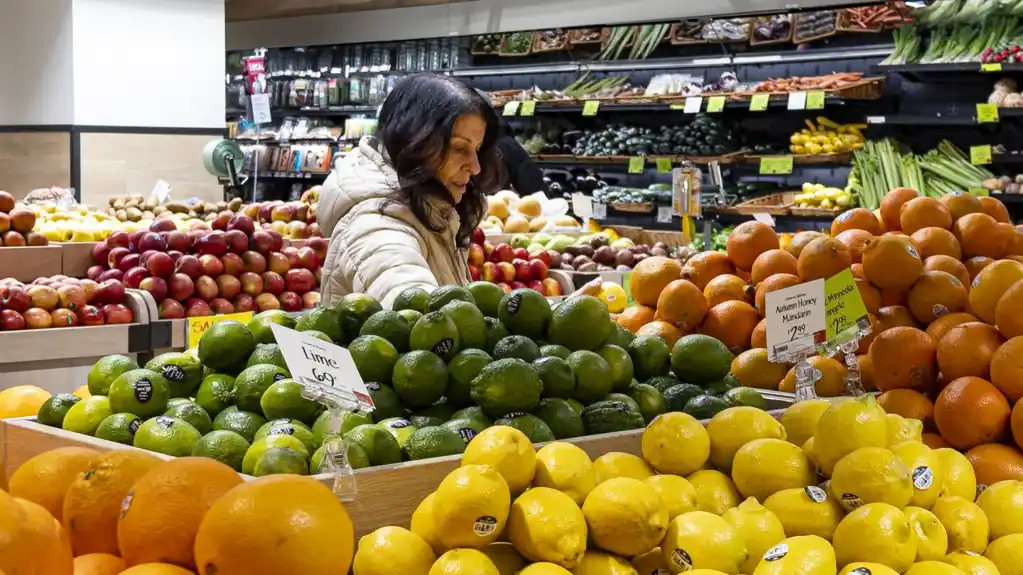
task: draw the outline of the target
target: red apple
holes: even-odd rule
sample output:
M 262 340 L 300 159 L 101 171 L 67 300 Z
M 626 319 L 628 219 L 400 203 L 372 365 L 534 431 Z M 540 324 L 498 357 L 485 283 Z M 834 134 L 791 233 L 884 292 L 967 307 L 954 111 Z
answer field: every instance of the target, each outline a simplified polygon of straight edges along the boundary
M 260 311 L 273 310 L 280 309 L 280 303 L 274 295 L 270 293 L 263 293 L 256 296 L 255 301 L 256 308 Z
M 175 263 L 167 253 L 159 252 L 152 255 L 146 262 L 146 268 L 153 277 L 165 277 L 170 275 L 175 270 Z
M 268 269 L 273 272 L 283 275 L 291 268 L 290 260 L 283 254 L 279 252 L 272 252 L 269 257 L 268 262 Z
M 173 221 L 168 218 L 161 218 L 151 223 L 148 229 L 152 232 L 172 232 L 176 230 L 176 226 Z
M 264 282 L 261 276 L 252 272 L 243 272 L 239 278 L 241 286 L 241 291 L 254 297 L 258 295 L 264 291 Z
M 502 243 L 495 247 L 490 260 L 496 262 L 506 262 L 510 263 L 516 256 L 515 251 L 510 245 Z
M 542 280 L 547 278 L 549 269 L 547 265 L 541 260 L 537 259 L 534 259 L 528 262 L 528 264 L 531 273 L 531 277 L 535 280 Z
M 202 268 L 202 274 L 214 277 L 218 276 L 224 273 L 224 265 L 220 258 L 211 254 L 205 254 L 199 258 Z
M 221 262 L 224 268 L 223 274 L 238 276 L 245 270 L 245 263 L 241 256 L 236 253 L 229 252 L 220 257 Z
M 161 302 L 168 297 L 168 284 L 162 277 L 149 277 L 144 279 L 143 279 L 139 286 L 141 289 L 149 292 L 157 303 Z
M 106 265 L 92 265 L 88 270 L 86 275 L 90 279 L 95 281 L 106 269 Z
M 196 317 L 213 315 L 213 313 L 207 302 L 197 298 L 193 298 L 186 301 L 184 305 L 185 309 L 185 317 Z
M 547 295 L 546 287 L 541 280 L 533 280 L 527 284 L 527 287 L 536 291 L 540 293 L 545 296 Z
M 245 293 L 240 293 L 234 298 L 233 303 L 236 312 L 246 312 L 255 310 L 255 297 Z
M 193 296 L 195 290 L 195 286 L 193 280 L 188 275 L 181 273 L 176 273 L 171 275 L 168 281 L 168 293 L 169 297 L 180 302 L 184 301 Z
M 478 227 L 473 230 L 472 238 L 472 242 L 478 245 L 482 246 L 486 240 L 484 231 Z
M 202 261 L 195 256 L 186 254 L 180 257 L 175 263 L 175 272 L 183 274 L 194 280 L 204 273 Z
M 101 265 L 107 268 L 108 264 L 108 258 L 111 247 L 107 242 L 97 242 L 93 247 L 92 252 L 92 256 L 94 264 Z M 118 248 L 122 246 L 114 246 Z M 120 233 L 124 232 L 117 232 Z
M 264 255 L 268 255 L 272 250 L 274 243 L 274 238 L 266 231 L 258 230 L 252 233 L 250 245 L 252 249 Z
M 233 298 L 241 292 L 242 285 L 238 278 L 233 275 L 224 274 L 217 277 L 216 280 L 218 287 L 218 295 L 220 298 L 229 300 Z
M 210 276 L 202 275 L 195 282 L 195 293 L 194 295 L 203 300 L 208 302 L 218 295 L 219 291 L 219 287 L 214 279 Z
M 127 232 L 121 231 L 115 231 L 108 235 L 105 242 L 104 242 L 108 249 L 116 248 L 117 247 L 128 248 L 130 241 L 130 236 Z M 96 254 L 96 248 L 94 248 L 94 254 Z M 95 263 L 101 263 L 98 259 Z
M 78 313 L 80 323 L 84 326 L 88 326 L 105 325 L 105 317 L 101 309 L 96 306 L 90 305 L 85 305 Z
M 230 253 L 241 254 L 247 250 L 249 245 L 249 238 L 243 231 L 236 229 L 225 232 L 224 237 Z
M 298 248 L 294 246 L 287 246 L 282 249 L 281 252 L 288 260 L 290 268 L 300 267 L 299 263 Z
M 309 230 L 311 239 L 316 238 L 323 238 L 321 229 L 318 223 L 314 221 L 309 223 Z M 310 217 L 315 218 L 315 213 Z
M 118 269 L 120 261 L 125 257 L 132 253 L 127 247 L 114 247 L 108 254 L 108 261 L 107 259 L 108 268 L 113 269 Z
M 481 280 L 497 284 L 499 273 L 496 264 L 488 261 L 483 263 L 481 270 Z
M 138 252 L 138 244 L 141 238 L 144 234 L 148 233 L 148 230 L 136 230 L 136 231 L 129 233 L 129 242 L 128 249 L 134 252 Z
M 313 249 L 317 254 L 321 262 L 326 259 L 328 247 L 328 243 L 323 237 L 313 237 L 307 242 L 306 246 Z
M 248 240 L 248 236 L 254 232 L 254 224 L 251 218 L 244 214 L 236 214 L 229 222 L 227 228 L 228 232 L 236 230 L 241 231 L 246 237 L 246 241 Z
M 309 225 L 303 221 L 292 221 L 287 224 L 287 231 L 290 238 L 294 240 L 304 240 L 310 238 L 311 234 L 309 229 Z
M 480 268 L 473 265 L 469 265 L 468 268 L 469 268 L 470 276 L 473 281 L 481 281 L 481 273 Z
M 234 305 L 226 299 L 218 297 L 210 301 L 209 305 L 212 311 L 216 314 L 227 314 L 234 313 L 235 311 Z
M 177 251 L 184 253 L 190 250 L 192 241 L 186 233 L 176 230 L 168 232 L 166 240 L 167 249 Z
M 497 277 L 501 282 L 509 283 L 514 280 L 516 273 L 516 268 L 512 263 L 503 261 L 496 264 L 497 270 Z
M 244 263 L 244 271 L 260 274 L 267 270 L 267 263 L 265 258 L 259 252 L 253 251 L 247 251 L 243 253 L 241 257 Z
M 65 285 L 57 289 L 57 293 L 59 300 L 59 306 L 72 311 L 77 311 L 87 304 L 87 297 L 84 289 L 76 285 Z
M 513 290 L 518 289 L 523 289 L 527 287 L 523 282 L 517 281 L 511 281 L 510 286 Z
M 175 299 L 168 298 L 159 303 L 159 319 L 179 319 L 185 317 L 185 309 L 182 303 L 181 303 Z
M 271 229 L 266 232 L 273 238 L 273 242 L 271 250 L 280 252 L 284 248 L 283 236 L 276 231 Z
M 489 261 L 494 261 L 491 259 L 492 255 L 496 248 L 493 244 L 487 241 L 482 244 L 484 249 L 485 258 Z
M 299 266 L 308 270 L 314 270 L 319 268 L 321 264 L 320 258 L 315 250 L 307 246 L 297 249 L 298 264 Z
M 270 222 L 272 214 L 273 209 L 277 203 L 275 202 L 265 202 L 260 205 L 258 212 L 258 219 L 261 223 L 266 222 Z
M 98 304 L 119 304 L 123 302 L 125 297 L 125 289 L 123 283 L 118 280 L 111 279 L 100 282 L 97 288 L 94 300 Z
M 52 325 L 52 318 L 49 311 L 36 307 L 34 307 L 27 310 L 23 315 L 26 326 L 30 329 L 41 329 L 50 328 Z
M 102 283 L 109 280 L 116 280 L 120 281 L 125 273 L 118 269 L 110 269 L 105 271 L 97 277 L 95 281 Z
M 528 262 L 523 259 L 517 258 L 512 261 L 512 265 L 514 266 L 516 271 L 515 278 L 522 283 L 527 283 L 533 279 L 531 269 Z
M 310 270 L 301 268 L 296 268 L 288 271 L 285 276 L 285 281 L 287 290 L 299 293 L 303 293 L 311 290 L 316 287 L 316 280 L 313 274 Z
M 286 291 L 277 296 L 282 310 L 291 312 L 300 311 L 303 307 L 303 303 L 301 298 L 297 293 L 290 291 Z
M 544 258 L 540 258 L 549 266 L 547 267 L 551 269 L 552 263 L 561 263 L 561 254 L 554 250 L 544 250 L 548 257 Z
M 198 238 L 193 247 L 197 253 L 214 255 L 219 257 L 228 251 L 228 246 L 223 232 L 217 231 L 212 231 Z
M 470 245 L 468 252 L 468 263 L 477 267 L 481 267 L 485 260 L 484 250 L 481 245 L 474 243 Z
M 0 312 L 0 329 L 8 331 L 15 331 L 25 329 L 26 325 L 26 322 L 22 314 L 11 309 L 5 309 Z
M 42 308 L 48 312 L 56 309 L 59 302 L 59 298 L 56 290 L 49 286 L 37 285 L 33 285 L 28 288 L 27 293 L 32 303 L 32 307 Z
M 140 262 L 141 256 L 136 253 L 130 253 L 121 258 L 116 268 L 126 273 L 130 268 L 141 266 Z
M 98 284 L 94 281 L 88 279 L 80 280 L 79 284 L 85 293 L 86 299 L 86 303 L 91 303 L 94 299 Z
M 167 250 L 167 255 L 171 257 L 172 261 L 176 263 L 178 259 L 184 255 L 182 252 L 175 250 Z
M 511 292 L 512 290 L 511 286 L 509 284 L 502 282 L 501 282 L 497 284 L 497 285 L 502 288 L 502 289 L 506 294 Z
M 528 250 L 524 248 L 515 248 L 514 251 L 514 257 L 519 259 L 528 260 L 530 256 Z
M 309 291 L 302 295 L 303 309 L 312 309 L 316 307 L 319 303 L 321 299 L 321 294 L 317 291 Z
M 53 328 L 68 327 L 78 326 L 79 322 L 77 315 L 73 311 L 66 309 L 56 309 L 51 312 L 51 324 Z
M 530 261 L 537 260 L 541 261 L 549 268 L 552 260 L 549 252 L 545 250 L 541 250 L 531 254 Z M 560 256 L 558 256 L 558 257 L 560 261 Z
M 262 281 L 262 291 L 275 295 L 282 293 L 285 289 L 285 282 L 283 276 L 273 271 L 268 271 L 263 273 L 260 277 Z
M 0 307 L 20 313 L 23 313 L 32 307 L 31 299 L 28 295 L 26 290 L 21 286 L 14 285 L 0 290 Z
M 212 229 L 222 231 L 226 231 L 229 223 L 234 216 L 234 212 L 229 210 L 225 210 L 218 213 L 210 223 Z
M 103 312 L 106 318 L 106 324 L 125 324 L 132 323 L 134 319 L 132 311 L 123 304 L 111 304 L 103 307 Z
M 549 277 L 542 281 L 542 282 L 546 288 L 546 296 L 559 296 L 564 295 L 562 291 L 561 286 L 556 279 Z
M 167 247 L 167 243 L 163 236 L 156 232 L 146 232 L 141 236 L 136 244 L 138 251 L 143 252 L 153 250 L 160 252 L 166 251 Z
M 148 260 L 152 255 L 159 252 L 155 250 L 148 250 L 141 253 L 139 257 L 137 265 L 145 267 Z

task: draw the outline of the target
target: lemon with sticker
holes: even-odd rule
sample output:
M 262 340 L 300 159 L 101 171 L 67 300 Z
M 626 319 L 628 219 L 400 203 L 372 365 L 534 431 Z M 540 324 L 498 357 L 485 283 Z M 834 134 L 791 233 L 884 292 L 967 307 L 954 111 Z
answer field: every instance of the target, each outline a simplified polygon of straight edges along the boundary
M 934 504 L 941 493 L 941 480 L 942 472 L 939 458 L 931 448 L 920 442 L 908 441 L 895 446 L 892 450 L 903 462 L 910 472 L 914 489 L 910 505 L 930 509 Z
M 510 492 L 504 478 L 490 465 L 465 465 L 448 474 L 441 482 L 434 494 L 433 516 L 438 542 L 448 549 L 465 548 L 483 548 L 497 539 L 506 524 L 510 506 Z
M 785 534 L 783 526 L 775 514 L 763 506 L 754 498 L 749 498 L 738 506 L 727 511 L 722 515 L 723 519 L 737 529 L 745 544 L 748 554 L 747 560 L 741 569 L 742 573 L 753 573 L 761 559 L 766 552 L 785 539 Z
M 899 573 L 889 567 L 878 563 L 864 562 L 856 562 L 846 565 L 839 573 L 839 575 L 899 575 Z
M 902 461 L 889 449 L 877 447 L 865 447 L 857 450 L 845 456 L 835 465 L 829 485 L 830 494 L 849 512 L 866 503 L 887 503 L 901 509 L 909 504 L 912 499 L 914 487 L 909 470 Z
M 695 569 L 712 569 L 733 574 L 739 573 L 748 556 L 748 551 L 737 529 L 720 517 L 711 513 L 700 511 L 695 511 L 678 516 L 672 520 L 661 544 L 662 557 L 672 573 L 686 572 Z
M 801 575 L 829 575 L 835 572 L 835 552 L 831 545 L 825 539 L 815 536 L 798 536 L 785 539 L 771 548 L 765 551 L 755 569 L 750 575 L 788 575 L 797 573 Z
M 811 486 L 803 489 L 788 489 L 775 493 L 764 502 L 764 507 L 773 512 L 781 522 L 787 536 L 815 535 L 830 541 L 839 523 L 844 515 L 844 511 L 835 498 L 828 496 L 827 491 L 821 487 Z
M 604 302 L 610 313 L 620 313 L 625 310 L 627 303 L 627 294 L 621 285 L 613 282 L 603 282 L 599 294 L 599 299 Z

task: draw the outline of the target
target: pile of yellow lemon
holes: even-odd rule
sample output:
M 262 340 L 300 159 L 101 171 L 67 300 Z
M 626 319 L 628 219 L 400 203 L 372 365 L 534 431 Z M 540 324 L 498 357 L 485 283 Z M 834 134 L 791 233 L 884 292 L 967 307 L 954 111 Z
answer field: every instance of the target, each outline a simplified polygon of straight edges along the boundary
M 805 182 L 800 191 L 793 199 L 794 204 L 800 208 L 847 209 L 857 204 L 857 198 L 848 188 L 844 189 L 824 186 L 824 184 Z
M 954 449 L 931 449 L 921 442 L 922 423 L 883 412 L 872 397 L 803 401 L 789 408 L 778 420 L 764 411 L 739 406 L 719 412 L 706 426 L 685 413 L 667 413 L 654 420 L 642 434 L 641 454 L 609 452 L 593 460 L 577 445 L 555 441 L 536 451 L 524 434 L 512 428 L 499 426 L 486 429 L 467 446 L 461 467 L 450 473 L 414 512 L 409 529 L 388 526 L 360 539 L 354 562 L 355 575 L 655 575 L 686 572 L 691 575 L 1023 575 L 1023 482 L 1003 481 L 979 490 L 969 461 Z
M 802 155 L 815 155 L 841 153 L 854 151 L 862 149 L 866 141 L 860 131 L 868 127 L 864 124 L 838 124 L 820 115 L 816 120 L 816 124 L 808 120 L 804 121 L 807 127 L 793 134 L 790 138 L 790 150 L 793 154 Z

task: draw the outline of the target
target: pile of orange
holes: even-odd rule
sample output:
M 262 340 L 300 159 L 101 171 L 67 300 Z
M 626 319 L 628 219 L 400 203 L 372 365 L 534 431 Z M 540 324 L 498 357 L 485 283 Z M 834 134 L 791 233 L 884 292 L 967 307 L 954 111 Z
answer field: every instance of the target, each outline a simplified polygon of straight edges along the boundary
M 102 453 L 87 448 L 69 447 L 47 451 L 25 462 L 9 478 L 9 492 L 0 491 L 0 573 L 52 575 L 183 575 L 311 573 L 346 575 L 354 554 L 354 528 L 343 506 L 329 489 L 308 476 L 272 475 L 246 483 L 232 468 L 209 458 L 187 457 L 166 461 L 139 450 L 121 450 Z

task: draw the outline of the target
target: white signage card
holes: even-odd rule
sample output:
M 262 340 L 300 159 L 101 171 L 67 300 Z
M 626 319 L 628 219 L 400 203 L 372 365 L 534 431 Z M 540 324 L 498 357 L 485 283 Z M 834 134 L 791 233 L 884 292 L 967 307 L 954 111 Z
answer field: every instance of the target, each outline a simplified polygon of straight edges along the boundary
M 770 361 L 779 362 L 790 354 L 813 350 L 817 342 L 823 340 L 826 328 L 825 293 L 824 279 L 810 282 L 784 289 L 767 293 L 765 298 L 767 329 L 767 345 Z
M 339 397 L 356 405 L 365 412 L 374 409 L 373 401 L 349 351 L 337 345 L 276 324 L 271 324 L 271 328 L 294 380 L 308 386 L 322 389 L 328 397 Z
M 252 110 L 252 114 L 253 122 L 257 124 L 266 124 L 271 123 L 271 115 L 269 94 L 263 93 L 261 94 L 251 94 L 250 99 Z
M 787 110 L 803 110 L 806 108 L 807 96 L 807 92 L 794 92 L 789 94 Z
M 595 202 L 592 204 L 593 214 L 593 218 L 599 220 L 606 219 L 607 215 L 606 205 L 602 203 Z
M 693 97 L 687 97 L 685 101 L 683 113 L 688 114 L 696 114 L 700 112 L 703 100 L 703 98 L 698 96 Z
M 580 218 L 591 218 L 593 215 L 592 199 L 590 197 L 580 193 L 576 193 L 571 196 L 572 202 L 572 208 L 575 215 Z
M 761 223 L 764 223 L 772 227 L 775 227 L 775 221 L 773 217 L 767 213 L 754 213 L 753 216 L 754 220 Z
M 658 206 L 657 210 L 656 221 L 659 223 L 671 223 L 674 213 L 672 206 Z

